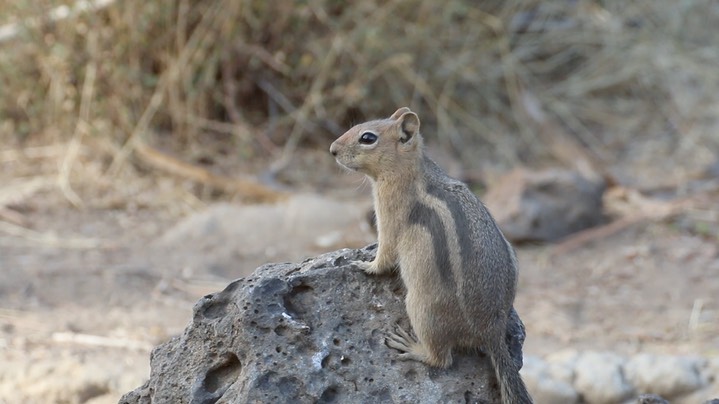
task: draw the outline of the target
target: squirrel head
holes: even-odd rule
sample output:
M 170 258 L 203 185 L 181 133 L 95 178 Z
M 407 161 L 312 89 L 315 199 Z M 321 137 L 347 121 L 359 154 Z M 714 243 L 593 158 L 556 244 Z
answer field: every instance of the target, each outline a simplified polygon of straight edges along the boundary
M 423 140 L 419 131 L 420 123 L 418 116 L 407 107 L 402 107 L 386 119 L 375 120 L 359 124 L 353 127 L 331 144 L 330 152 L 336 159 L 339 164 L 349 169 L 363 173 L 376 180 L 382 178 L 404 173 L 418 167 L 421 161 Z

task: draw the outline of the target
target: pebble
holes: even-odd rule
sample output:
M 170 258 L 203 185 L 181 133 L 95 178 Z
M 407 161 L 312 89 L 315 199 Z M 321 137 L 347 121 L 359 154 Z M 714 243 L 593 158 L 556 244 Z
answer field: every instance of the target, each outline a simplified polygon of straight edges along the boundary
M 696 358 L 681 356 L 638 354 L 629 360 L 625 368 L 625 376 L 635 387 L 639 392 L 656 394 L 669 399 L 694 391 L 702 387 L 705 383 L 699 371 L 705 364 L 703 360 Z
M 579 395 L 571 384 L 553 376 L 552 371 L 552 365 L 537 357 L 525 357 L 524 362 L 524 366 L 520 372 L 534 401 L 538 403 L 555 404 L 574 404 L 579 403 Z
M 574 386 L 586 402 L 593 404 L 606 404 L 622 402 L 633 395 L 634 390 L 624 377 L 623 370 L 625 359 L 615 354 L 589 351 L 580 355 L 576 362 Z

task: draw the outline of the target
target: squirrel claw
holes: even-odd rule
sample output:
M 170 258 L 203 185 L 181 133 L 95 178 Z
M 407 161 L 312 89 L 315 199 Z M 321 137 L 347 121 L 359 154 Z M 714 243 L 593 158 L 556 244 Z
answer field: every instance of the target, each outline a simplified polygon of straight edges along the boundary
M 404 353 L 396 354 L 398 355 L 396 357 L 400 360 L 405 361 L 409 361 L 416 360 L 416 357 L 412 354 L 408 352 L 402 352 Z
M 371 266 L 371 262 L 365 261 L 353 261 L 349 263 L 355 266 L 359 269 L 363 271 L 367 272 L 368 270 Z
M 417 338 L 412 334 L 411 333 L 404 330 L 401 326 L 397 325 L 395 327 L 395 334 L 396 334 L 403 339 L 404 339 L 410 342 L 417 342 Z
M 369 261 L 352 261 L 351 264 L 353 264 L 363 271 L 368 274 L 379 274 L 387 272 L 379 269 L 375 261 L 367 262 Z
M 417 339 L 399 326 L 397 325 L 394 332 L 389 332 L 385 341 L 386 345 L 392 348 L 399 350 L 403 352 L 407 352 L 411 351 L 413 345 L 417 344 Z

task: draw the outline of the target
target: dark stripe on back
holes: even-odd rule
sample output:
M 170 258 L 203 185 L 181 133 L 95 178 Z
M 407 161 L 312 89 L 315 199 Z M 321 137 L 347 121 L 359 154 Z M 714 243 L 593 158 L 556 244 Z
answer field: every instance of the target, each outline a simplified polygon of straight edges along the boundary
M 451 214 L 455 225 L 456 234 L 460 249 L 460 270 L 465 269 L 469 265 L 475 261 L 472 256 L 476 249 L 473 245 L 473 241 L 471 236 L 472 230 L 464 213 L 465 207 L 461 206 L 457 198 L 447 198 L 445 193 L 441 192 L 434 184 L 428 184 L 426 189 L 427 193 L 446 203 L 447 207 Z
M 466 202 L 473 202 L 477 210 L 475 218 L 480 221 L 474 225 L 482 228 L 479 234 L 474 235 L 479 238 L 475 239 L 469 219 L 465 213 L 471 206 L 463 206 L 460 199 L 463 195 L 459 192 L 451 196 L 448 191 L 443 190 L 434 184 L 427 184 L 427 193 L 446 203 L 454 221 L 460 248 L 461 261 L 463 270 L 476 270 L 475 265 L 489 264 L 485 262 L 481 262 L 477 260 L 497 259 L 503 264 L 511 261 L 511 253 L 496 223 L 478 199 L 467 190 Z M 477 252 L 483 257 L 476 256 Z M 478 243 L 482 245 L 474 245 Z
M 454 286 L 455 283 L 452 274 L 449 248 L 445 229 L 438 213 L 433 209 L 417 201 L 412 207 L 409 217 L 410 224 L 416 224 L 425 227 L 429 233 L 432 241 L 435 263 L 440 273 L 441 280 Z

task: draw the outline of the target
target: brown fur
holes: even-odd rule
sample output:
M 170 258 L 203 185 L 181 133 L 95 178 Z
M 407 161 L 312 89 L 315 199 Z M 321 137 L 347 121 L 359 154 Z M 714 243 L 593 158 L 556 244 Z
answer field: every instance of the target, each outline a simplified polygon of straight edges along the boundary
M 449 177 L 424 154 L 419 117 L 405 106 L 396 111 L 390 118 L 367 122 L 354 126 L 332 144 L 330 150 L 340 164 L 350 169 L 364 173 L 372 179 L 379 243 L 377 257 L 371 262 L 356 263 L 368 273 L 377 274 L 398 269 L 407 290 L 406 309 L 416 337 L 398 327 L 396 331 L 388 335 L 387 345 L 401 351 L 400 358 L 421 361 L 435 367 L 447 368 L 452 364 L 453 348 L 481 348 L 491 357 L 499 383 L 503 403 L 531 403 L 531 399 L 512 361 L 504 338 L 509 314 L 515 297 L 517 278 L 517 264 L 513 250 L 484 206 L 464 184 Z M 360 140 L 368 132 L 377 136 L 376 142 L 369 144 Z

